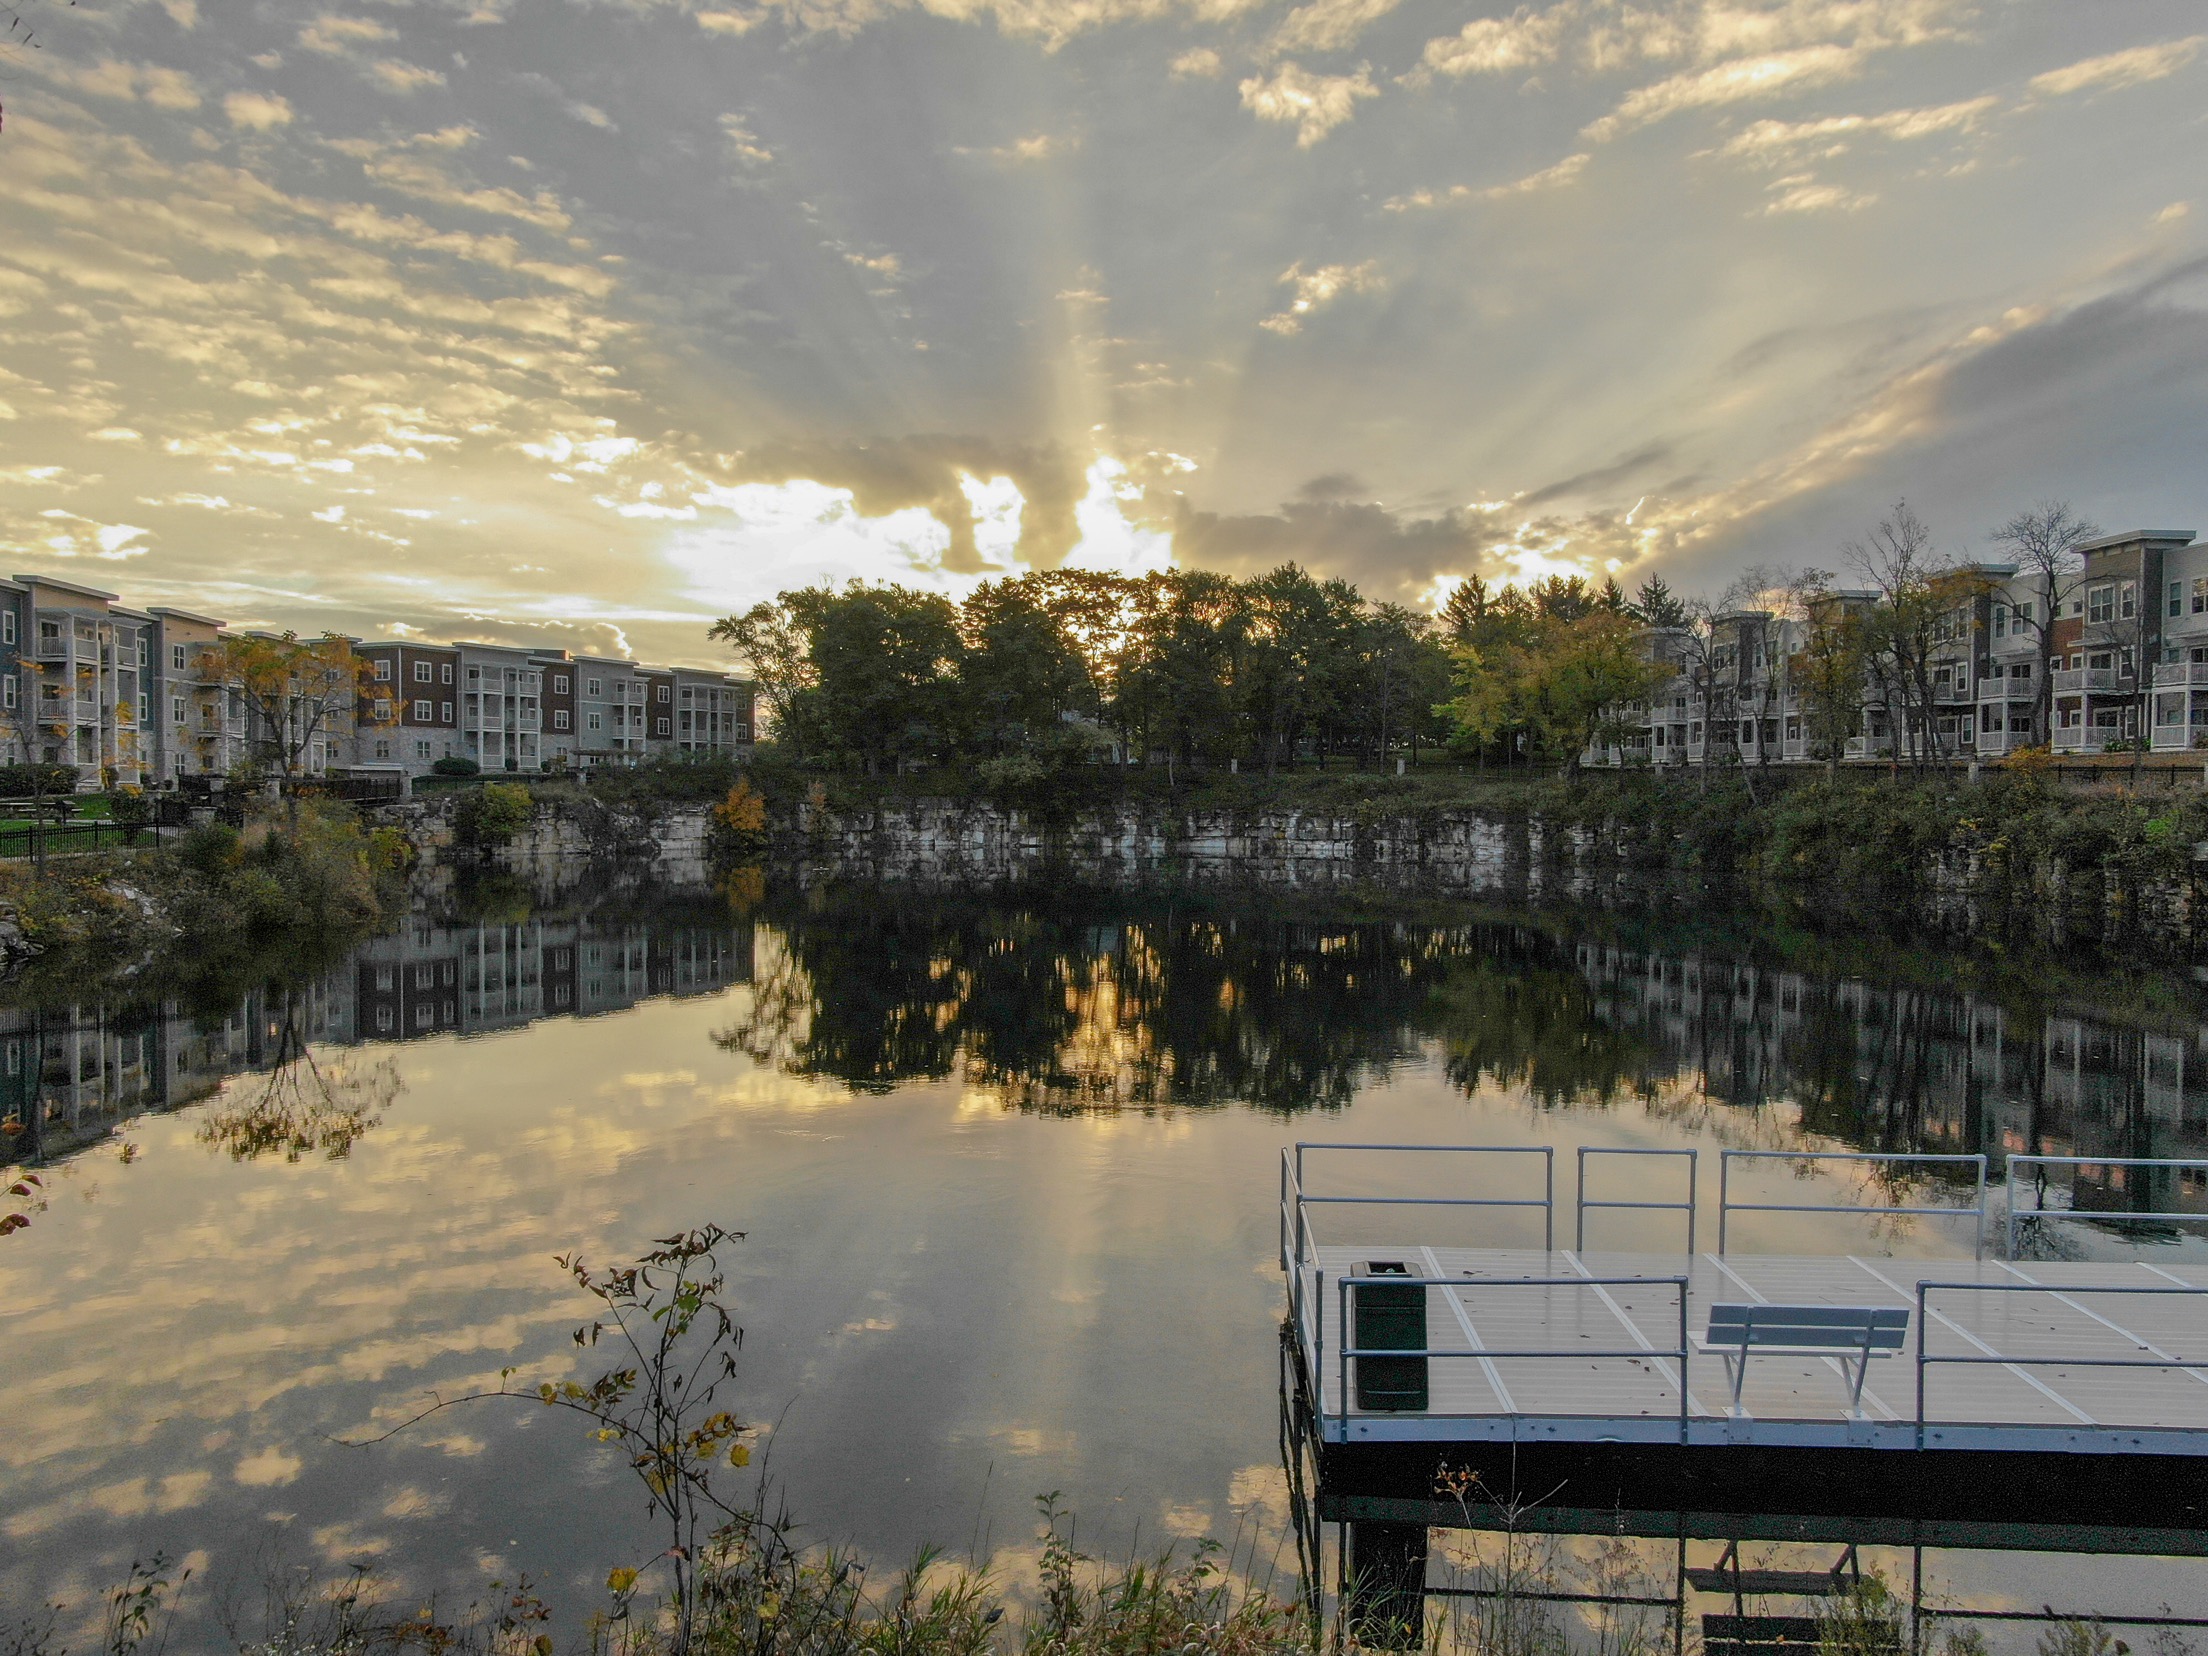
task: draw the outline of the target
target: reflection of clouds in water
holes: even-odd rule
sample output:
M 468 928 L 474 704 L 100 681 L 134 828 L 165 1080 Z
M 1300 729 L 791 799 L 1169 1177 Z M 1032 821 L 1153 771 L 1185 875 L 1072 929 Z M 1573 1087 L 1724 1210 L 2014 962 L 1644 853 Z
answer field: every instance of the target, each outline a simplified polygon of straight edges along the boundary
M 287 1484 L 295 1480 L 304 1464 L 300 1457 L 278 1446 L 271 1446 L 238 1461 L 231 1475 L 238 1484 L 254 1487 L 267 1487 Z

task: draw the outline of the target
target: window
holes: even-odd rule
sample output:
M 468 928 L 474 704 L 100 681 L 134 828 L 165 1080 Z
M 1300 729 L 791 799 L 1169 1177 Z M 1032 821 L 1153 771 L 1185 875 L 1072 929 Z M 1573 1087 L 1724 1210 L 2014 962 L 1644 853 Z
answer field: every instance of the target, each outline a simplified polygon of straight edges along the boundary
M 373 665 L 373 678 L 379 682 L 389 682 L 391 675 L 391 663 L 385 659 L 376 659 Z
M 2179 581 L 2171 581 L 2168 585 L 2167 613 L 2171 618 L 2183 615 L 2183 583 Z
M 449 724 L 453 721 L 453 704 L 448 701 L 440 703 L 441 711 L 441 722 Z
M 2086 606 L 2086 617 L 2090 625 L 2106 624 L 2114 619 L 2114 588 L 2108 584 L 2092 588 L 2087 595 Z
M 374 752 L 377 760 L 389 760 L 392 756 L 392 744 L 387 740 L 377 740 L 374 745 Z
M 414 753 L 417 760 L 429 760 L 432 756 L 432 743 L 426 740 L 417 740 L 414 744 Z
M 16 642 L 16 614 L 11 610 L 0 611 L 0 643 L 12 645 Z M 11 1046 L 11 1057 L 14 1050 Z
M 449 661 L 440 665 L 440 673 L 439 682 L 445 685 L 453 684 L 453 666 Z
M 39 625 L 39 641 L 41 650 L 58 649 L 61 639 L 60 626 L 57 620 L 40 620 Z
M 181 726 L 187 722 L 186 704 L 184 698 L 180 696 L 172 696 L 172 723 Z
M 1991 632 L 1993 637 L 1998 639 L 2007 637 L 2009 615 L 2008 606 L 2001 604 L 1997 604 L 1992 607 Z
M 18 681 L 14 675 L 9 675 L 4 681 L 0 681 L 4 686 L 4 702 L 5 706 L 12 709 L 17 705 L 18 693 Z
M 2194 614 L 2208 613 L 2208 577 L 2195 578 L 2191 584 L 2190 612 Z
M 2133 619 L 2137 613 L 2137 583 L 2130 581 L 2123 581 L 2119 588 L 2119 612 L 2122 619 Z
M 664 684 L 657 686 L 657 701 L 663 705 L 669 703 L 671 699 L 671 686 Z
M 563 673 L 553 675 L 553 693 L 563 695 L 568 693 L 570 685 L 569 675 Z
M 595 698 L 602 696 L 602 681 L 594 678 L 585 681 L 585 694 L 590 697 Z
M 657 734 L 664 737 L 670 734 L 671 728 L 671 720 L 666 717 L 659 717 L 656 722 Z
M 570 712 L 565 709 L 555 709 L 553 713 L 553 729 L 566 732 L 570 727 Z
M 387 698 L 379 698 L 373 704 L 373 717 L 379 721 L 388 721 L 392 715 L 392 701 Z
M 585 712 L 585 729 L 591 731 L 598 731 L 602 729 L 602 716 L 598 711 L 593 710 Z
M 172 645 L 171 653 L 171 662 L 172 670 L 180 673 L 186 670 L 186 646 L 179 643 Z
M 434 703 L 427 699 L 416 699 L 413 703 L 413 715 L 418 723 L 432 722 L 434 715 Z
M 425 684 L 432 682 L 432 664 L 426 661 L 417 660 L 414 664 L 413 678 L 415 682 Z

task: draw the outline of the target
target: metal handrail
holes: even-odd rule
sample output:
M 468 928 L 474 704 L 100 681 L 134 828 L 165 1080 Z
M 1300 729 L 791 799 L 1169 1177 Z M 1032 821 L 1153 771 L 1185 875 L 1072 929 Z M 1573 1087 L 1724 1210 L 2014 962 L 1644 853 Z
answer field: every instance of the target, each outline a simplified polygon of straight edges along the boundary
M 2098 1285 L 2020 1282 L 1965 1282 L 1920 1280 L 1917 1284 L 1916 1448 L 1924 1448 L 1926 1427 L 1926 1371 L 1930 1365 L 2076 1367 L 2178 1369 L 2208 1380 L 2208 1358 L 2095 1358 L 2072 1355 L 2022 1356 L 1996 1352 L 1976 1335 L 1965 1335 L 1984 1348 L 1982 1355 L 1932 1355 L 1928 1350 L 1928 1302 L 1931 1291 L 2052 1294 L 2067 1296 L 2098 1293 L 2143 1296 L 2208 1296 L 2208 1287 L 2118 1284 Z M 2141 1349 L 2153 1349 L 2132 1336 Z
M 1299 1141 L 1293 1145 L 1296 1198 L 1299 1206 L 1334 1205 L 1499 1207 L 1540 1208 L 1544 1211 L 1544 1251 L 1554 1251 L 1554 1146 L 1511 1145 L 1425 1145 L 1390 1143 L 1346 1143 Z M 1304 1194 L 1304 1158 L 1307 1151 L 1536 1155 L 1544 1159 L 1544 1194 L 1538 1198 L 1403 1197 L 1319 1196 Z
M 2208 1213 L 2111 1211 L 2047 1208 L 2044 1181 L 2034 1181 L 2035 1205 L 2020 1212 L 2017 1205 L 2017 1171 L 2020 1166 L 2122 1167 L 2190 1169 L 2208 1172 L 2208 1160 L 2196 1159 L 2012 1155 L 2007 1158 L 2005 1192 L 2004 1252 L 2006 1258 L 2014 1259 L 2020 1217 L 2042 1214 L 2085 1215 L 2095 1220 L 2167 1222 L 2185 1220 L 2208 1223 Z
M 1699 1150 L 1691 1148 L 1617 1147 L 1581 1146 L 1577 1152 L 1577 1181 L 1575 1215 L 1575 1250 L 1584 1252 L 1584 1223 L 1586 1209 L 1593 1208 L 1683 1211 L 1687 1216 L 1687 1253 L 1690 1257 L 1695 1251 Z M 1685 1157 L 1689 1167 L 1688 1195 L 1684 1202 L 1592 1200 L 1587 1197 L 1587 1158 L 1592 1155 L 1665 1157 Z
M 1872 1213 L 1942 1217 L 1975 1216 L 1974 1257 L 1983 1257 L 1987 1206 L 1987 1157 L 1984 1153 L 1950 1154 L 1770 1151 L 1727 1149 L 1720 1151 L 1720 1193 L 1718 1223 L 1718 1253 L 1726 1252 L 1729 1214 L 1733 1211 L 1761 1211 L 1791 1213 Z M 1729 1197 L 1730 1166 L 1734 1159 L 1884 1163 L 1970 1164 L 1976 1167 L 1976 1203 L 1969 1207 L 1935 1206 L 1895 1206 L 1870 1209 L 1854 1204 L 1775 1204 L 1736 1202 Z
M 1691 1348 L 1689 1333 L 1689 1278 L 1685 1276 L 1553 1276 L 1501 1278 L 1442 1278 L 1344 1275 L 1336 1280 L 1343 1343 L 1337 1352 L 1340 1419 L 1346 1423 L 1352 1411 L 1348 1364 L 1351 1358 L 1440 1358 L 1485 1360 L 1547 1358 L 1631 1359 L 1674 1358 L 1678 1361 L 1679 1441 L 1688 1442 L 1690 1413 L 1688 1364 Z M 1482 1344 L 1459 1350 L 1393 1348 L 1369 1349 L 1353 1346 L 1350 1289 L 1367 1286 L 1397 1288 L 1408 1286 L 1459 1291 L 1472 1288 L 1564 1287 L 1590 1289 L 1644 1286 L 1661 1283 L 1674 1287 L 1678 1313 L 1679 1344 L 1671 1351 L 1645 1346 L 1629 1349 L 1496 1349 Z M 1315 1390 L 1318 1413 L 1324 1422 L 1323 1390 Z

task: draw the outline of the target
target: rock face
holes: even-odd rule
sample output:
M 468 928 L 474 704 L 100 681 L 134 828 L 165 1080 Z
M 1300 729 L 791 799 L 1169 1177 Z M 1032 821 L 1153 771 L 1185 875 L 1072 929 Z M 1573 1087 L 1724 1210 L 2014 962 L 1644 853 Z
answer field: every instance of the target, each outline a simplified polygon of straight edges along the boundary
M 1052 822 L 978 802 L 935 798 L 842 810 L 803 803 L 774 824 L 769 862 L 803 880 L 837 877 L 924 884 L 992 884 L 1039 876 L 1106 885 L 1153 878 L 1298 891 L 1358 886 L 1505 900 L 1641 901 L 1684 880 L 1691 901 L 1711 901 L 1692 871 L 1664 867 L 1644 846 L 1628 856 L 1621 833 L 1504 812 L 1349 813 L 1099 810 Z M 2141 878 L 2113 867 L 1995 866 L 1976 852 L 1949 851 L 1919 872 L 1910 918 L 1958 935 L 2027 934 L 2046 940 L 2144 941 L 2165 948 L 2190 946 L 2201 905 L 2191 881 Z M 501 869 L 548 893 L 607 879 L 701 885 L 712 876 L 710 811 L 704 804 L 616 810 L 587 799 L 539 806 L 528 826 L 509 843 L 487 852 L 457 843 L 451 795 L 394 808 L 386 818 L 404 825 L 422 857 L 421 879 L 432 888 L 468 865 Z M 1753 895 L 1729 881 L 1728 905 Z

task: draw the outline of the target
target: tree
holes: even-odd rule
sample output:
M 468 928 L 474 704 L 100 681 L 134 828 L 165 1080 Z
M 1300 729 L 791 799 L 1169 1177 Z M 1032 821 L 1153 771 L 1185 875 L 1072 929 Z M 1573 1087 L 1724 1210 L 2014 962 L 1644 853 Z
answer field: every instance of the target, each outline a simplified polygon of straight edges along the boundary
M 1640 587 L 1631 606 L 1632 612 L 1647 625 L 1667 628 L 1687 626 L 1689 618 L 1686 607 L 1671 591 L 1660 574 L 1653 574 Z
M 202 652 L 202 665 L 242 702 L 247 718 L 249 753 L 257 770 L 274 772 L 290 794 L 301 778 L 328 761 L 329 750 L 361 722 L 390 723 L 396 710 L 388 700 L 380 717 L 375 711 L 378 689 L 368 663 L 354 655 L 350 640 L 334 634 L 307 642 L 288 632 L 280 636 L 252 634 L 226 636 Z
M 1068 716 L 1093 716 L 1092 686 L 1083 661 L 1043 589 L 1025 579 L 985 582 L 965 601 L 958 618 L 965 648 L 958 669 L 962 732 L 979 752 L 993 756 L 1053 744 Z
M 1933 671 L 1941 647 L 1970 634 L 1969 606 L 1991 584 L 1981 575 L 1954 567 L 1934 551 L 1930 528 L 1901 500 L 1863 542 L 1850 543 L 1844 550 L 1856 567 L 1876 588 L 1883 602 L 1868 614 L 1864 631 L 1865 654 L 1875 688 L 1888 707 L 1894 738 L 1897 769 L 1906 734 L 1915 734 L 1912 756 L 1920 767 L 1933 757 L 1946 757 L 1938 736 Z
M 1643 651 L 1639 625 L 1629 617 L 1598 606 L 1568 619 L 1555 614 L 1537 615 L 1514 636 L 1494 636 L 1486 646 L 1456 646 L 1458 696 L 1445 709 L 1482 746 L 1516 725 L 1526 727 L 1544 751 L 1576 770 L 1583 752 L 1600 739 L 1622 736 L 1626 708 L 1647 698 L 1671 673 L 1670 664 L 1651 661 Z
M 2041 501 L 1995 530 L 1991 538 L 2017 560 L 2019 578 L 2035 593 L 2032 600 L 2012 607 L 2011 624 L 2031 627 L 2037 646 L 2034 738 L 2043 743 L 2051 741 L 2055 625 L 2082 583 L 2084 561 L 2080 548 L 2101 534 L 2097 525 L 2073 512 L 2066 501 Z
M 1489 589 L 1483 579 L 1475 574 L 1459 582 L 1441 608 L 1440 621 L 1452 638 L 1459 643 L 1470 643 L 1475 630 L 1486 615 L 1490 599 Z
M 1800 646 L 1789 665 L 1789 676 L 1802 701 L 1809 747 L 1833 766 L 1842 758 L 1847 740 L 1860 733 L 1864 706 L 1867 665 L 1866 618 L 1860 604 L 1851 604 L 1820 585 L 1804 591 L 1805 626 Z
M 870 586 L 855 581 L 842 593 L 814 591 L 796 595 L 795 614 L 805 629 L 806 653 L 817 682 L 792 700 L 792 723 L 815 732 L 826 756 L 859 763 L 869 775 L 909 760 L 943 756 L 952 745 L 957 708 L 957 680 L 964 649 L 955 608 L 942 596 L 890 585 Z
M 818 682 L 809 655 L 803 604 L 785 592 L 772 601 L 758 603 L 740 616 L 732 615 L 715 622 L 708 631 L 709 640 L 728 643 L 766 701 L 770 724 L 777 738 L 799 746 L 801 739 L 791 715 L 797 697 Z

